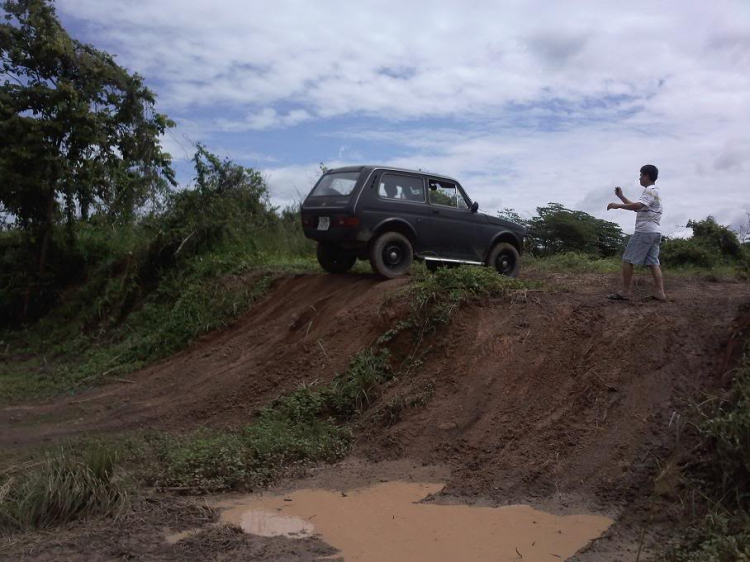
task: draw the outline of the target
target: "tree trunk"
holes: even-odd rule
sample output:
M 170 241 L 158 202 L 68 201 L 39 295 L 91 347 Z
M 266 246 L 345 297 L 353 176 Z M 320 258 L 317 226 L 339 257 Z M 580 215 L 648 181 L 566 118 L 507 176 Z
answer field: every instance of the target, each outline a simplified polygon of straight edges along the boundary
M 37 273 L 37 278 L 30 281 L 24 296 L 23 311 L 22 313 L 24 322 L 28 317 L 28 309 L 37 284 L 41 280 L 46 268 L 47 256 L 53 231 L 54 222 L 55 194 L 54 189 L 48 193 L 44 220 L 41 227 L 41 240 L 39 248 L 39 253 Z

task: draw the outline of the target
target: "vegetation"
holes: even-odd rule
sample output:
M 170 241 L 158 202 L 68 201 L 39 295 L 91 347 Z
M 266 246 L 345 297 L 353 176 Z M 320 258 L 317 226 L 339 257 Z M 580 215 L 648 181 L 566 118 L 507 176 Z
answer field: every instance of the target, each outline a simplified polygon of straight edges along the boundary
M 525 263 L 546 270 L 607 273 L 619 270 L 619 257 L 627 244 L 628 238 L 616 224 L 598 219 L 581 211 L 568 210 L 558 203 L 551 203 L 544 207 L 537 208 L 538 215 L 526 220 L 512 209 L 504 209 L 498 216 L 526 226 L 527 230 Z M 746 278 L 750 276 L 750 245 L 744 242 L 748 237 L 749 224 L 735 232 L 725 226 L 719 224 L 710 216 L 704 219 L 687 221 L 687 227 L 693 229 L 693 237 L 686 239 L 664 237 L 660 251 L 660 260 L 670 271 L 678 274 Z
M 453 313 L 465 303 L 485 298 L 500 297 L 515 293 L 522 294 L 526 291 L 541 287 L 538 283 L 520 280 L 499 275 L 491 268 L 465 267 L 448 267 L 438 268 L 433 275 L 424 267 L 413 268 L 413 282 L 404 289 L 403 296 L 410 305 L 410 316 L 400 326 L 416 329 L 419 334 L 425 334 L 435 330 L 439 326 L 448 323 Z
M 688 221 L 687 226 L 693 230 L 693 236 L 688 239 L 674 239 L 666 240 L 662 247 L 662 255 L 665 262 L 676 265 L 687 265 L 710 269 L 720 267 L 724 265 L 733 265 L 746 272 L 750 272 L 750 248 L 741 244 L 737 234 L 725 226 L 720 225 L 710 216 L 700 221 Z
M 117 450 L 107 444 L 93 443 L 79 448 L 67 446 L 45 453 L 41 459 L 34 459 L 0 473 L 0 531 L 12 531 L 48 528 L 55 525 L 94 515 L 117 515 L 127 504 L 129 496 L 127 487 L 116 471 L 119 455 Z
M 58 281 L 62 264 L 59 245 L 53 238 L 55 225 L 63 222 L 71 228 L 78 219 L 86 219 L 92 210 L 127 221 L 136 208 L 166 192 L 174 181 L 169 155 L 161 151 L 158 138 L 173 123 L 154 111 L 155 97 L 143 84 L 142 78 L 129 74 L 115 63 L 110 55 L 70 38 L 58 21 L 52 4 L 47 0 L 6 0 L 3 5 L 5 23 L 0 24 L 0 75 L 5 79 L 0 86 L 0 199 L 0 212 L 13 218 L 21 236 L 21 250 L 34 258 L 20 261 L 16 282 L 25 286 L 21 313 L 25 316 L 42 300 L 47 286 Z M 58 271 L 48 271 L 48 262 L 52 262 Z
M 366 410 L 379 394 L 379 386 L 394 376 L 387 349 L 379 352 L 369 349 L 356 354 L 347 371 L 325 386 L 304 386 L 289 395 L 281 397 L 259 412 L 257 421 L 240 432 L 231 434 L 203 431 L 180 438 L 163 437 L 156 441 L 160 463 L 155 482 L 160 485 L 174 486 L 213 491 L 255 487 L 267 484 L 287 472 L 314 462 L 339 460 L 349 449 L 351 434 L 345 423 Z
M 696 425 L 700 446 L 698 458 L 691 458 L 686 482 L 688 490 L 692 493 L 699 492 L 702 509 L 682 538 L 672 547 L 667 559 L 676 562 L 731 562 L 750 559 L 750 338 L 746 339 L 743 358 L 737 369 L 731 387 L 721 395 L 712 398 L 699 409 L 702 418 Z
M 273 279 L 273 270 L 261 266 L 302 263 L 311 252 L 292 209 L 279 214 L 268 204 L 266 184 L 260 174 L 227 161 L 221 161 L 199 146 L 195 158 L 197 174 L 195 188 L 168 195 L 162 213 L 153 213 L 132 224 L 116 225 L 99 216 L 74 224 L 75 246 L 64 251 L 65 258 L 79 265 L 80 281 L 57 287 L 57 306 L 41 319 L 21 330 L 7 330 L 0 337 L 6 344 L 0 351 L 0 400 L 71 390 L 124 374 L 176 351 L 200 334 L 227 324 L 267 291 Z M 23 301 L 24 284 L 15 282 L 23 254 L 14 243 L 17 239 L 11 231 L 4 239 L 11 250 L 0 258 L 0 310 L 5 309 L 10 320 L 18 303 Z
M 605 257 L 616 255 L 624 248 L 624 236 L 618 224 L 596 218 L 584 212 L 567 209 L 558 203 L 551 203 L 544 207 L 537 208 L 538 216 L 531 218 L 526 224 L 528 231 L 527 249 L 534 255 L 547 256 L 567 252 L 585 253 Z

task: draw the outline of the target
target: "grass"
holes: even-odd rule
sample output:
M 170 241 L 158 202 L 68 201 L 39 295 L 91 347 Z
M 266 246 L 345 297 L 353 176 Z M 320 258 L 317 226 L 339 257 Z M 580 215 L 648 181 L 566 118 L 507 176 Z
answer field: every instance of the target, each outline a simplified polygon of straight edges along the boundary
M 118 475 L 116 469 L 119 462 L 119 452 L 112 446 L 100 443 L 77 448 L 66 446 L 44 453 L 43 457 L 4 470 L 0 475 L 0 531 L 7 532 L 49 528 L 59 524 L 96 515 L 114 516 L 127 505 L 129 496 L 128 487 Z
M 331 462 L 342 458 L 349 450 L 352 434 L 346 423 L 367 409 L 379 395 L 379 387 L 394 376 L 387 351 L 367 349 L 354 356 L 347 371 L 336 376 L 329 385 L 305 385 L 290 394 L 278 398 L 258 413 L 258 420 L 240 431 L 228 433 L 203 429 L 184 436 L 156 436 L 146 441 L 145 464 L 151 466 L 143 478 L 151 484 L 164 487 L 214 492 L 241 489 L 251 489 L 269 484 L 283 475 L 318 462 Z
M 305 386 L 288 395 L 279 398 L 260 411 L 255 422 L 239 431 L 227 432 L 203 429 L 184 435 L 146 435 L 140 438 L 122 439 L 113 444 L 100 441 L 81 441 L 32 455 L 24 462 L 19 462 L 0 471 L 0 531 L 5 533 L 42 529 L 93 516 L 114 516 L 127 506 L 130 497 L 128 481 L 170 489 L 179 489 L 196 493 L 255 489 L 317 462 L 332 462 L 343 457 L 349 451 L 352 435 L 346 423 L 369 407 L 379 394 L 378 386 L 394 377 L 387 352 L 368 349 L 355 356 L 346 372 L 339 375 L 328 385 Z
M 610 273 L 619 273 L 621 269 L 621 256 L 606 258 L 571 252 L 540 258 L 525 255 L 523 262 L 524 270 L 548 273 L 570 273 L 574 274 L 593 273 L 605 274 Z M 675 276 L 701 279 L 711 281 L 731 281 L 748 279 L 748 272 L 741 263 L 723 263 L 708 267 L 698 266 L 689 264 L 671 265 L 667 262 L 662 264 L 662 268 L 667 276 Z M 646 270 L 645 266 L 636 268 Z
M 691 469 L 687 472 L 685 482 L 687 491 L 703 499 L 701 508 L 690 522 L 687 530 L 674 542 L 666 555 L 666 560 L 673 562 L 732 562 L 750 559 L 750 337 L 748 337 L 742 359 L 736 370 L 732 385 L 723 395 L 714 397 L 696 409 L 704 417 L 696 425 L 701 451 L 697 459 L 691 459 Z
M 392 330 L 384 335 L 380 340 L 387 341 L 406 328 L 414 329 L 420 335 L 430 332 L 449 322 L 453 314 L 464 304 L 481 300 L 516 295 L 522 298 L 525 293 L 531 290 L 540 290 L 543 284 L 533 281 L 524 281 L 498 275 L 494 270 L 484 267 L 471 267 L 439 268 L 432 274 L 423 265 L 418 264 L 412 267 L 412 282 L 397 296 L 410 304 L 410 312 L 407 318 Z

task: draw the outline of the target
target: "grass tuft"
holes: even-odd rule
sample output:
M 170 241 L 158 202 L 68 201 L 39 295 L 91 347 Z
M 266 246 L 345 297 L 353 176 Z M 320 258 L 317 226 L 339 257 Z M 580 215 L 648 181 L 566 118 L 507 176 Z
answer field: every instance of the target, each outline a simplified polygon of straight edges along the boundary
M 403 290 L 402 295 L 410 304 L 410 314 L 408 320 L 398 328 L 413 327 L 422 334 L 448 323 L 452 315 L 463 304 L 481 299 L 503 297 L 541 288 L 541 283 L 520 280 L 499 275 L 494 269 L 483 267 L 470 267 L 438 268 L 434 273 L 430 273 L 425 266 L 415 266 L 413 270 L 413 282 Z M 385 336 L 392 337 L 393 333 Z
M 123 483 L 116 475 L 119 456 L 116 450 L 108 446 L 100 444 L 82 450 L 66 447 L 47 453 L 43 459 L 6 469 L 0 478 L 0 529 L 7 531 L 23 531 L 46 528 L 95 515 L 116 515 L 128 501 L 128 493 Z

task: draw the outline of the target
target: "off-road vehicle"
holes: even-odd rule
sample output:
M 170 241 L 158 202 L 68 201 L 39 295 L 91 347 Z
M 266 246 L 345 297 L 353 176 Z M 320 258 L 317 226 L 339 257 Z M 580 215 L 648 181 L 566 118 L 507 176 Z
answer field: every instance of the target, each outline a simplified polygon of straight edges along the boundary
M 330 169 L 323 174 L 301 206 L 301 217 L 305 236 L 317 241 L 317 258 L 322 268 L 331 273 L 347 272 L 358 259 L 368 259 L 374 271 L 390 279 L 406 273 L 414 259 L 425 261 L 429 267 L 453 264 L 489 265 L 502 274 L 514 277 L 519 273 L 525 228 L 512 222 L 478 212 L 478 203 L 471 201 L 458 181 L 446 176 L 418 171 L 376 166 L 359 166 Z

